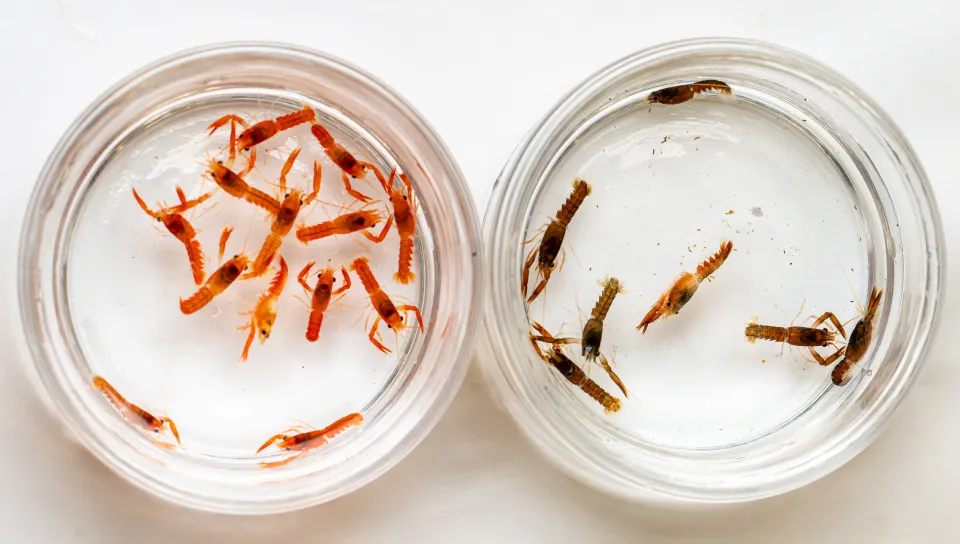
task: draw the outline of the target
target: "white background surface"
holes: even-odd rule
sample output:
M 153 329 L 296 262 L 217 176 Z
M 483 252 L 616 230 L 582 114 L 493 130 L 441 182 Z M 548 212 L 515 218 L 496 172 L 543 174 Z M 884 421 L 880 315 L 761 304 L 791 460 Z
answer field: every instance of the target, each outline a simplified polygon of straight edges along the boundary
M 785 496 L 741 506 L 701 512 L 661 512 L 607 498 L 571 480 L 543 462 L 519 434 L 511 420 L 490 401 L 475 369 L 450 410 L 421 446 L 386 476 L 352 495 L 325 506 L 283 516 L 240 519 L 192 512 L 161 503 L 123 482 L 68 439 L 32 395 L 10 348 L 0 369 L 0 542 L 401 542 L 653 542 L 677 540 L 743 542 L 957 542 L 960 538 L 956 493 L 960 480 L 960 376 L 953 342 L 960 323 L 959 261 L 960 239 L 960 169 L 956 97 L 960 86 L 959 6 L 947 1 L 794 3 L 777 1 L 758 11 L 755 1 L 632 2 L 487 0 L 470 4 L 442 0 L 415 2 L 179 2 L 38 1 L 5 3 L 0 9 L 0 283 L 0 346 L 10 346 L 19 327 L 15 306 L 16 244 L 27 197 L 48 153 L 70 122 L 108 86 L 145 64 L 187 47 L 223 40 L 260 39 L 288 41 L 333 53 L 370 71 L 398 90 L 434 124 L 460 163 L 482 213 L 497 173 L 524 133 L 568 89 L 607 63 L 641 48 L 678 38 L 723 35 L 771 40 L 821 59 L 859 84 L 887 110 L 913 144 L 927 170 L 943 213 L 949 255 L 948 292 L 940 329 L 922 376 L 883 436 L 862 455 L 822 481 Z

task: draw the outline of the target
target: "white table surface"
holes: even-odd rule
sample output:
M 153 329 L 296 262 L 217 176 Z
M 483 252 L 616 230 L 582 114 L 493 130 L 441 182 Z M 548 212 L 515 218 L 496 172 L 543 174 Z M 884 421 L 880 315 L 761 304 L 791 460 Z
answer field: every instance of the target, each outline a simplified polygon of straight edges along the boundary
M 184 48 L 216 41 L 258 39 L 287 41 L 330 52 L 371 71 L 399 91 L 433 123 L 461 164 L 482 214 L 496 175 L 523 134 L 568 89 L 607 63 L 641 48 L 678 38 L 723 35 L 771 40 L 821 59 L 860 85 L 885 108 L 913 144 L 927 170 L 944 216 L 951 281 L 939 331 L 922 376 L 882 437 L 852 462 L 823 480 L 787 495 L 756 503 L 696 513 L 660 512 L 610 499 L 578 484 L 545 463 L 521 436 L 509 417 L 492 403 L 477 371 L 473 369 L 451 409 L 421 446 L 379 481 L 331 504 L 283 516 L 238 518 L 193 512 L 162 503 L 125 483 L 65 436 L 35 398 L 9 348 L 0 371 L 0 543 L 51 542 L 360 542 L 655 542 L 680 540 L 734 542 L 960 542 L 960 514 L 955 497 L 960 480 L 960 371 L 950 339 L 960 327 L 960 211 L 960 119 L 955 101 L 960 92 L 960 6 L 947 1 L 794 3 L 778 0 L 759 10 L 753 0 L 653 2 L 487 0 L 473 3 L 445 1 L 322 2 L 174 1 L 154 2 L 39 0 L 35 2 L 6 2 L 0 9 L 0 267 L 0 345 L 9 346 L 20 329 L 15 304 L 16 244 L 28 195 L 47 155 L 68 124 L 103 90 L 142 65 Z

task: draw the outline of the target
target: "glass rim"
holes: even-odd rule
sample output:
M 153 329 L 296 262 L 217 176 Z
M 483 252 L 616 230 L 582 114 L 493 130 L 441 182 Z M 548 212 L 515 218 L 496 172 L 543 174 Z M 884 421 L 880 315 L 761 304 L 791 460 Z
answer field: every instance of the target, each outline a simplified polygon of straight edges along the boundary
M 811 483 L 850 460 L 878 436 L 918 374 L 939 321 L 946 269 L 942 224 L 926 175 L 908 142 L 882 109 L 854 84 L 824 64 L 796 51 L 762 41 L 721 38 L 701 38 L 660 44 L 623 57 L 592 74 L 563 96 L 526 134 L 502 170 L 484 216 L 485 267 L 490 293 L 484 311 L 486 350 L 482 368 L 495 393 L 530 440 L 556 465 L 576 478 L 614 494 L 635 499 L 651 498 L 700 502 L 735 502 L 772 496 Z M 518 365 L 536 364 L 528 343 L 516 333 L 526 322 L 516 289 L 520 274 L 512 215 L 523 215 L 527 203 L 522 193 L 526 186 L 538 184 L 555 144 L 593 100 L 630 77 L 649 76 L 673 62 L 680 62 L 700 55 L 790 67 L 792 75 L 807 81 L 826 82 L 844 91 L 857 108 L 858 121 L 867 121 L 896 158 L 901 174 L 894 182 L 905 183 L 921 221 L 919 237 L 932 256 L 922 263 L 923 296 L 893 383 L 852 431 L 835 440 L 821 444 L 816 464 L 812 463 L 813 453 L 768 468 L 762 485 L 745 486 L 740 482 L 724 485 L 708 478 L 676 482 L 650 467 L 641 475 L 619 473 L 617 469 L 630 470 L 626 465 L 603 466 L 589 446 L 571 445 L 572 431 L 548 419 L 518 384 Z M 648 457 L 684 455 L 692 465 L 698 462 L 697 452 L 649 448 Z M 623 440 L 616 432 L 601 428 L 598 440 Z
M 410 453 L 426 436 L 448 408 L 465 377 L 472 355 L 472 340 L 479 325 L 476 320 L 453 319 L 480 305 L 484 287 L 479 269 L 480 236 L 476 208 L 464 178 L 450 151 L 424 117 L 385 83 L 352 64 L 324 52 L 279 42 L 227 42 L 186 49 L 151 63 L 124 77 L 94 100 L 68 128 L 48 156 L 30 198 L 22 227 L 18 257 L 18 299 L 23 335 L 30 356 L 23 358 L 36 389 L 61 421 L 94 456 L 125 479 L 163 499 L 197 509 L 223 513 L 248 514 L 279 513 L 312 506 L 342 496 L 376 479 Z M 56 302 L 48 299 L 51 270 L 40 270 L 63 248 L 49 249 L 46 245 L 60 245 L 64 229 L 47 223 L 61 191 L 75 191 L 82 178 L 64 180 L 66 170 L 82 154 L 84 133 L 115 108 L 136 98 L 139 88 L 176 75 L 175 71 L 187 66 L 204 74 L 217 74 L 217 60 L 238 55 L 254 55 L 275 61 L 277 66 L 296 71 L 312 68 L 311 76 L 335 74 L 349 79 L 365 93 L 357 101 L 375 99 L 382 108 L 378 133 L 391 135 L 406 128 L 403 148 L 415 157 L 417 168 L 409 175 L 430 208 L 436 210 L 436 222 L 449 232 L 437 234 L 437 252 L 444 251 L 434 282 L 435 317 L 444 330 L 426 331 L 417 367 L 408 379 L 412 384 L 401 407 L 412 423 L 405 428 L 388 429 L 383 421 L 378 432 L 369 433 L 380 441 L 332 468 L 352 467 L 348 475 L 331 479 L 329 471 L 309 473 L 305 477 L 328 477 L 324 484 L 291 489 L 299 493 L 285 495 L 275 488 L 255 497 L 232 498 L 226 485 L 213 494 L 182 488 L 124 458 L 116 449 L 120 441 L 102 437 L 102 430 L 72 411 L 81 403 L 67 379 L 58 374 L 61 366 L 76 363 L 57 343 L 64 329 L 50 323 L 57 318 Z M 443 276 L 444 265 L 458 271 L 457 282 Z M 55 243 L 41 246 L 40 239 L 44 235 L 56 238 Z M 226 476 L 219 474 L 205 483 L 216 485 Z M 325 96 L 315 88 L 304 93 Z

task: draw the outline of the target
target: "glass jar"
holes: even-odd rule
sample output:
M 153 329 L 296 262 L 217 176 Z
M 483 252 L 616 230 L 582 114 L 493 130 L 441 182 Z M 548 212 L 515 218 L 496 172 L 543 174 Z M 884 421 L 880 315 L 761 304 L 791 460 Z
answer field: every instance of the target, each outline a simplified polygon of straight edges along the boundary
M 526 136 L 502 171 L 485 215 L 485 268 L 490 292 L 484 311 L 487 344 L 482 366 L 494 392 L 538 449 L 565 472 L 604 491 L 632 499 L 671 503 L 747 501 L 790 491 L 831 473 L 865 448 L 877 436 L 917 376 L 936 326 L 942 301 L 945 261 L 942 230 L 931 190 L 916 156 L 892 122 L 860 89 L 822 64 L 792 51 L 760 42 L 711 39 L 676 42 L 648 49 L 609 65 L 568 93 Z M 884 290 L 873 324 L 873 340 L 854 378 L 842 388 L 832 385 L 830 370 L 804 361 L 806 348 L 792 348 L 789 356 L 777 357 L 782 346 L 744 343 L 744 321 L 759 312 L 764 323 L 786 327 L 797 307 L 849 316 L 855 299 L 865 306 L 872 285 Z M 610 414 L 559 376 L 531 349 L 531 321 L 546 322 L 553 335 L 579 338 L 582 322 L 600 291 L 595 282 L 614 272 L 627 289 L 616 298 L 605 324 L 603 342 L 621 354 L 616 369 L 631 395 L 618 413 Z M 583 177 L 593 188 L 566 229 L 564 264 L 554 270 L 541 299 L 526 305 L 519 289 L 526 259 L 536 247 L 540 230 L 570 194 L 570 180 Z M 676 273 L 694 269 L 716 251 L 723 240 L 733 241 L 734 251 L 677 316 L 654 323 L 644 335 L 635 327 Z M 685 100 L 653 100 L 650 93 L 706 80 L 722 81 Z M 594 369 L 591 378 L 620 396 L 600 370 Z
M 202 510 L 244 514 L 283 512 L 322 503 L 365 485 L 399 462 L 426 436 L 452 400 L 465 375 L 476 321 L 469 319 L 480 299 L 479 227 L 463 176 L 438 135 L 410 105 L 371 75 L 325 54 L 281 44 L 242 43 L 217 45 L 183 52 L 140 70 L 106 92 L 67 130 L 47 161 L 31 199 L 21 237 L 19 279 L 21 317 L 33 364 L 30 370 L 43 395 L 69 430 L 103 463 L 134 484 L 166 500 Z M 408 174 L 419 205 L 414 253 L 417 281 L 403 287 L 389 279 L 397 262 L 397 237 L 391 233 L 384 243 L 366 247 L 350 240 L 304 249 L 294 240 L 283 243 L 291 265 L 289 285 L 298 291 L 293 255 L 347 269 L 353 257 L 370 254 L 375 273 L 386 293 L 403 293 L 422 310 L 424 333 L 406 330 L 391 359 L 376 351 L 354 319 L 328 314 L 318 343 L 303 341 L 307 312 L 288 294 L 281 295 L 275 332 L 264 345 L 254 345 L 247 365 L 236 363 L 245 334 L 232 331 L 250 318 L 237 318 L 230 303 L 252 306 L 262 285 L 233 288 L 209 305 L 232 309 L 183 317 L 174 303 L 194 290 L 178 240 L 152 232 L 150 220 L 133 202 L 130 186 L 150 200 L 169 198 L 180 184 L 192 195 L 201 193 L 206 163 L 201 153 L 181 161 L 182 150 L 211 149 L 205 125 L 225 113 L 247 113 L 261 120 L 310 105 L 341 143 L 389 172 L 394 165 Z M 265 471 L 255 450 L 265 438 L 303 420 L 318 429 L 348 412 L 363 412 L 363 424 L 292 463 Z M 165 413 L 179 424 L 183 447 L 160 448 L 112 407 L 91 382 L 95 374 L 106 377 L 128 400 L 159 416 Z M 220 226 L 231 224 L 238 228 L 228 245 L 255 254 L 270 223 L 253 219 L 254 210 L 224 199 L 204 216 L 208 265 Z M 258 169 L 275 171 L 294 144 L 313 154 L 324 168 L 323 191 L 340 183 L 339 169 L 325 159 L 307 124 L 262 145 Z M 371 312 L 368 298 L 356 276 L 343 307 Z M 388 212 L 390 201 L 376 181 L 354 180 L 354 188 L 374 196 Z M 312 170 L 298 165 L 288 176 L 289 184 L 308 185 Z M 229 126 L 213 137 L 226 142 Z

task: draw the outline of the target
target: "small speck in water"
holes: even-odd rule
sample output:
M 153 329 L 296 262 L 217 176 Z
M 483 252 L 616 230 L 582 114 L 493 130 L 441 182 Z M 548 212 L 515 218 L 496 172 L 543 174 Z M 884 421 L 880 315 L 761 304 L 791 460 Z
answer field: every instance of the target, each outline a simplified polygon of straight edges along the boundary
M 762 211 L 761 207 L 757 206 L 758 207 L 753 207 L 751 210 L 751 214 L 757 217 L 762 217 L 763 215 L 763 211 Z
M 727 210 L 729 211 L 725 213 L 728 215 L 733 215 L 735 213 L 734 210 L 730 209 L 732 210 Z

